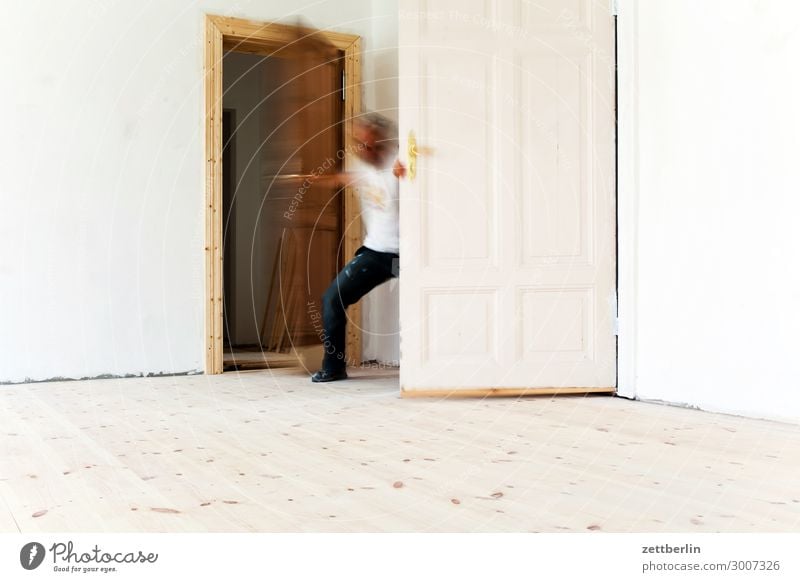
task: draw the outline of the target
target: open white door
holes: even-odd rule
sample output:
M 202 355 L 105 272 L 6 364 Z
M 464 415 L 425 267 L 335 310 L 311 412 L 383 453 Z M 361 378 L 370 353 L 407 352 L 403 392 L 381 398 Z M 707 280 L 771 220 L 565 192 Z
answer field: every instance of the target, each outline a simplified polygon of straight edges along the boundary
M 400 120 L 401 150 L 405 156 L 407 135 L 413 130 L 419 145 L 434 150 L 417 158 L 416 179 L 401 182 L 401 388 L 406 396 L 456 391 L 539 392 L 552 390 L 611 391 L 616 384 L 615 294 L 614 31 L 608 0 L 403 0 L 400 12 Z

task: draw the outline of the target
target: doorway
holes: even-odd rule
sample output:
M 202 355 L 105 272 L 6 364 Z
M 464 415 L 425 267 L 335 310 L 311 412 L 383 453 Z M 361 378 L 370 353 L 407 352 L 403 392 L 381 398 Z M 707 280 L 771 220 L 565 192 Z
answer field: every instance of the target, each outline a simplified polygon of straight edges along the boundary
M 310 176 L 349 168 L 350 125 L 354 114 L 360 111 L 358 84 L 360 77 L 359 40 L 356 36 L 314 31 L 307 28 L 211 16 L 207 18 L 206 80 L 207 248 L 206 372 L 295 365 L 303 355 L 321 356 L 320 296 L 343 262 L 361 244 L 361 228 L 354 193 L 311 184 Z M 360 361 L 360 309 L 354 305 L 349 314 L 351 320 L 347 349 L 354 361 Z

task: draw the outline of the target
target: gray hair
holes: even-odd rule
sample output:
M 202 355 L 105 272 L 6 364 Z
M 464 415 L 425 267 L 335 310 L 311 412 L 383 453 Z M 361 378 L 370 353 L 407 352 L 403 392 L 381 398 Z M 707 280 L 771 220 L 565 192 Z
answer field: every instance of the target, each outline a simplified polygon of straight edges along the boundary
M 356 123 L 371 130 L 380 136 L 379 141 L 387 146 L 397 147 L 397 142 L 398 130 L 395 122 L 384 116 L 375 112 L 367 112 L 360 115 L 355 118 Z

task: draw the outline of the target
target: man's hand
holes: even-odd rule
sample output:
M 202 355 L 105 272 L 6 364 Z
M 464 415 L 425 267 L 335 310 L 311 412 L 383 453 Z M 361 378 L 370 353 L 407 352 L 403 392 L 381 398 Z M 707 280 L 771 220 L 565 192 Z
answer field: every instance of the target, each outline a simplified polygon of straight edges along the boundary
M 394 164 L 393 169 L 393 173 L 395 177 L 399 178 L 403 178 L 406 174 L 406 167 L 401 163 L 399 159 L 397 159 Z

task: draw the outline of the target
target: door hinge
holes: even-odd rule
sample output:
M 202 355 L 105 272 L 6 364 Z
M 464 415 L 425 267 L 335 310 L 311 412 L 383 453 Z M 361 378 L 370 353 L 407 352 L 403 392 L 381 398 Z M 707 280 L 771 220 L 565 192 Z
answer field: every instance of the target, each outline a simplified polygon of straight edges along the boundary
M 619 6 L 619 0 L 610 0 L 611 15 L 614 16 L 618 16 Z
M 343 102 L 344 101 L 346 100 L 346 74 L 343 70 L 342 73 L 341 77 L 342 81 L 341 98 Z

